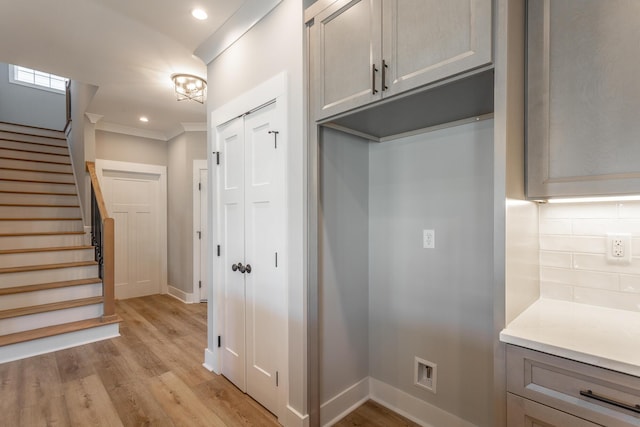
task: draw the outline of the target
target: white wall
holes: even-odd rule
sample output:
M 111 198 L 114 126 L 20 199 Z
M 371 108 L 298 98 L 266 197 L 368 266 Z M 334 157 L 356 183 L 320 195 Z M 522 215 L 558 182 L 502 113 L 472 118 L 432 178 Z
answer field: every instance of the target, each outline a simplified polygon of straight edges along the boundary
M 493 283 L 493 120 L 486 120 L 370 146 L 369 183 L 369 338 L 370 376 L 477 426 L 492 427 L 494 319 Z M 437 395 L 413 385 L 414 360 L 416 356 L 437 364 Z M 423 229 L 435 229 L 435 249 L 423 249 Z
M 98 130 L 95 130 L 95 157 L 101 159 L 138 163 L 168 166 L 167 142 L 153 139 Z
M 189 294 L 195 292 L 193 285 L 193 187 L 193 159 L 206 159 L 206 132 L 186 132 L 168 141 L 168 154 L 168 284 Z
M 636 201 L 622 202 L 555 204 L 540 205 L 540 275 L 541 295 L 545 297 L 626 310 L 640 311 L 640 202 Z M 632 235 L 632 264 L 625 265 L 606 263 L 606 233 L 628 233 Z
M 58 130 L 63 130 L 66 124 L 66 95 L 62 93 L 56 93 L 49 91 L 37 89 L 9 82 L 9 64 L 0 63 L 0 121 Z
M 305 252 L 303 237 L 305 210 L 304 190 L 305 186 L 303 171 L 305 165 L 303 127 L 304 120 L 303 109 L 303 14 L 302 3 L 298 0 L 284 0 L 268 15 L 212 62 L 208 65 L 208 96 L 207 109 L 209 119 L 211 112 L 283 71 L 287 72 L 288 92 L 288 119 L 287 187 L 288 209 L 288 280 L 289 286 L 288 297 L 289 319 L 288 331 L 289 407 L 301 414 L 307 414 L 306 365 L 306 298 L 304 272 Z

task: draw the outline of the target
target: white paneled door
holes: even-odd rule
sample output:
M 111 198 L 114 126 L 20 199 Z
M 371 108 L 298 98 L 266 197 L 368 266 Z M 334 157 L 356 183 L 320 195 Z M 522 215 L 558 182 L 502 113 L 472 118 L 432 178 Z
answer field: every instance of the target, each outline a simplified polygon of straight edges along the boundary
M 283 258 L 284 232 L 284 150 L 277 148 L 276 104 L 275 102 L 217 128 L 220 153 L 219 208 L 219 224 L 221 247 L 222 288 L 224 295 L 224 331 L 222 337 L 222 373 L 237 386 L 275 414 L 277 409 L 278 357 L 283 345 L 285 299 Z
M 115 296 L 119 299 L 130 298 L 161 293 L 160 276 L 161 255 L 158 229 L 159 175 L 104 170 L 102 176 L 106 202 L 115 223 Z

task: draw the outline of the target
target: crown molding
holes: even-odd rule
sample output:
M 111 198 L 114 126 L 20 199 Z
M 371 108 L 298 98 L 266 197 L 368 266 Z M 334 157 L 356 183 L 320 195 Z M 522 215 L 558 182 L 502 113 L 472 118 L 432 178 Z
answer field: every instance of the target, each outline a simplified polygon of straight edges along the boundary
M 283 0 L 246 0 L 243 4 L 229 19 L 201 44 L 197 48 L 194 53 L 198 57 L 206 64 L 210 63 L 240 38 L 275 8 Z
M 137 128 L 126 126 L 108 122 L 102 122 L 102 121 L 96 124 L 96 130 L 122 134 L 157 140 L 166 142 L 168 139 L 166 135 L 161 131 L 157 131 Z
M 85 112 L 85 116 L 89 119 L 92 124 L 95 124 L 103 118 L 105 116 L 101 115 L 87 112 Z

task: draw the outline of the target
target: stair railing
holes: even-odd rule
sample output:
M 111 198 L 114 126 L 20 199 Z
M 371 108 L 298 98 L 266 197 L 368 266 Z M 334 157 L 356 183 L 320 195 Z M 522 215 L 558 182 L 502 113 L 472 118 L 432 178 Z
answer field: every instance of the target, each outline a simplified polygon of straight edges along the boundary
M 86 162 L 86 167 L 91 179 L 91 224 L 92 228 L 91 235 L 92 244 L 95 248 L 95 259 L 98 263 L 99 267 L 99 277 L 102 279 L 104 304 L 103 320 L 113 320 L 116 316 L 115 311 L 114 270 L 115 264 L 114 245 L 114 219 L 109 216 L 96 173 L 94 162 Z

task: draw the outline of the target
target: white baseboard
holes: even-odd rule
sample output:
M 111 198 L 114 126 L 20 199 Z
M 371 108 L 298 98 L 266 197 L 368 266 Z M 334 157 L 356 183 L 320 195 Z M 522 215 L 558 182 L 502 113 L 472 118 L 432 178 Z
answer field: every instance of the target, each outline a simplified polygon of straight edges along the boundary
M 168 287 L 168 294 L 172 296 L 186 304 L 199 303 L 200 301 L 198 297 L 197 297 L 195 293 L 188 293 L 181 290 L 169 284 Z
M 370 392 L 369 381 L 369 377 L 366 377 L 332 398 L 328 401 L 321 405 L 320 412 L 320 426 L 331 426 L 361 405 L 369 399 Z
M 0 348 L 0 363 L 4 363 L 65 349 L 120 336 L 118 323 L 115 323 L 106 325 L 35 340 L 28 341 L 6 346 Z
M 212 351 L 208 348 L 205 348 L 204 353 L 204 361 L 203 366 L 208 370 L 211 372 L 215 372 L 214 369 L 215 362 L 214 361 L 214 355 Z
M 287 410 L 285 415 L 285 419 L 283 425 L 286 427 L 309 427 L 309 415 L 303 415 L 293 408 L 287 404 Z
M 475 425 L 435 406 L 417 398 L 405 392 L 390 385 L 370 377 L 370 398 L 380 404 L 409 419 L 425 427 L 476 427 Z

